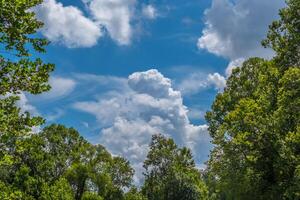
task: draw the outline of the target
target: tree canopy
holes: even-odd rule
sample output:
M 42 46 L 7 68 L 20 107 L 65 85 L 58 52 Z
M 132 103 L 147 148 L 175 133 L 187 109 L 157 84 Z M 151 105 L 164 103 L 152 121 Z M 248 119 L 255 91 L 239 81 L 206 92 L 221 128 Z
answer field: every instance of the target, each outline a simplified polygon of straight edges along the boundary
M 177 147 L 177 146 L 171 138 L 166 138 L 161 135 L 153 135 L 150 150 L 144 163 L 145 173 L 145 182 L 142 191 L 149 200 L 176 200 L 187 199 L 191 200 L 202 199 L 207 199 L 207 189 L 201 178 L 201 173 L 196 167 L 190 150 L 184 147 L 182 148 Z
M 235 69 L 227 81 L 226 87 L 223 93 L 217 95 L 210 111 L 205 115 L 209 125 L 209 131 L 215 145 L 211 153 L 206 172 L 211 195 L 223 199 L 300 199 L 299 173 L 300 165 L 300 142 L 299 138 L 300 118 L 300 69 L 299 64 L 300 56 L 299 41 L 300 35 L 299 28 L 300 16 L 299 12 L 300 0 L 287 0 L 287 7 L 280 10 L 280 19 L 271 24 L 267 39 L 262 42 L 266 46 L 272 47 L 276 54 L 274 58 L 270 61 L 259 58 L 251 58 L 244 62 L 241 68 Z

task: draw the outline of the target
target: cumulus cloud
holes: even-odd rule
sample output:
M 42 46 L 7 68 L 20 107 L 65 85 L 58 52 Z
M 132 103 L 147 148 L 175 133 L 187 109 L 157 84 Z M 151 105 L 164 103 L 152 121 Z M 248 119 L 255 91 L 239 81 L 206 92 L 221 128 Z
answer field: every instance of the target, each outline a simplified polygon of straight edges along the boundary
M 98 40 L 102 35 L 101 28 L 98 26 L 91 20 L 83 15 L 83 13 L 77 8 L 73 6 L 63 6 L 63 4 L 55 1 L 56 0 L 45 0 L 42 4 L 36 7 L 35 10 L 38 19 L 44 22 L 44 26 L 41 31 L 49 40 L 57 43 L 61 43 L 66 46 L 71 48 L 80 47 L 90 47 L 96 45 Z
M 97 25 L 106 29 L 113 40 L 117 41 L 118 44 L 122 45 L 126 45 L 131 42 L 132 32 L 132 27 L 131 23 L 135 7 L 136 0 L 83 0 L 87 5 L 92 16 L 94 20 Z
M 152 5 L 148 4 L 150 5 L 143 5 L 142 10 L 142 12 L 143 16 L 149 19 L 154 19 L 158 16 L 156 8 Z
M 167 136 L 171 136 L 178 144 L 190 147 L 193 151 L 197 161 L 201 161 L 205 160 L 208 153 L 210 144 L 207 129 L 207 125 L 194 125 L 189 121 L 188 114 L 188 109 L 184 106 L 182 97 L 180 92 L 173 89 L 171 81 L 156 70 L 151 70 L 144 72 L 138 72 L 134 73 L 128 77 L 128 85 L 129 89 L 123 92 L 111 92 L 100 97 L 97 101 L 87 102 L 79 102 L 74 104 L 75 108 L 88 113 L 95 115 L 102 127 L 98 142 L 106 146 L 114 155 L 121 155 L 129 159 L 135 168 L 137 173 L 135 179 L 138 184 L 142 174 L 142 163 L 147 153 L 149 143 L 153 134 L 161 133 Z
M 83 12 L 78 7 L 72 6 L 65 6 L 61 3 L 55 0 L 45 0 L 41 5 L 37 6 L 34 10 L 39 20 L 43 21 L 45 25 L 41 31 L 43 35 L 51 41 L 62 44 L 70 48 L 89 47 L 96 45 L 99 39 L 106 34 L 110 36 L 118 45 L 128 45 L 131 43 L 135 28 L 134 28 L 139 22 L 139 20 L 146 19 L 155 19 L 157 16 L 157 11 L 153 5 L 146 5 L 140 6 L 136 0 L 80 0 L 84 3 L 87 10 L 88 16 L 85 16 Z M 139 17 L 136 15 L 143 15 L 143 17 Z
M 278 10 L 285 5 L 283 0 L 276 1 L 270 0 L 251 0 L 253 1 L 245 0 L 237 0 L 233 1 L 229 0 L 213 0 L 211 7 L 205 11 L 205 23 L 206 25 L 202 33 L 202 35 L 198 40 L 198 47 L 201 49 L 205 49 L 209 52 L 229 59 L 232 61 L 242 58 L 246 58 L 256 56 L 269 58 L 274 54 L 271 50 L 262 48 L 260 43 L 265 37 L 270 23 L 278 17 Z
M 201 73 L 199 73 L 195 72 L 188 76 L 179 83 L 178 86 L 179 90 L 185 95 L 192 95 L 210 87 L 214 87 L 217 91 L 222 91 L 223 89 L 226 85 L 226 81 L 225 77 L 224 77 L 218 73 L 208 74 L 208 75 Z
M 208 84 L 209 84 L 213 85 L 216 89 L 221 90 L 226 86 L 226 81 L 225 77 L 224 77 L 218 73 L 213 73 L 215 74 L 209 74 L 207 80 Z

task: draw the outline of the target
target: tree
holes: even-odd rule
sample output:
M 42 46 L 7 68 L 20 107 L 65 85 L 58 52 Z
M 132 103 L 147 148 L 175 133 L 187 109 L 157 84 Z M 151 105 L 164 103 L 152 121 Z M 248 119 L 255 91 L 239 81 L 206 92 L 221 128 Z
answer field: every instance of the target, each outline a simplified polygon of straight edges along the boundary
M 1 176 L 0 186 L 5 192 L 4 194 L 0 193 L 5 198 L 13 198 L 11 194 L 21 198 L 36 199 L 74 199 L 78 200 L 85 199 L 102 199 L 111 200 L 123 199 L 124 195 L 124 189 L 131 186 L 133 170 L 130 166 L 128 161 L 119 157 L 112 157 L 110 153 L 101 145 L 93 145 L 86 141 L 75 129 L 53 124 L 45 128 L 39 133 L 23 139 L 22 144 L 16 146 L 17 155 L 12 158 L 18 158 L 18 162 L 14 162 L 9 168 L 4 168 L 0 170 Z
M 124 195 L 124 200 L 147 200 L 147 199 L 140 191 L 139 192 L 137 188 L 133 187 Z
M 9 184 L 11 179 L 6 179 L 16 166 L 20 165 L 21 158 L 17 156 L 26 148 L 22 148 L 22 144 L 24 140 L 32 131 L 32 127 L 42 125 L 43 119 L 39 117 L 31 117 L 28 112 L 24 112 L 15 104 L 19 99 L 18 95 L 23 92 L 28 92 L 33 94 L 37 94 L 49 90 L 50 86 L 47 83 L 50 73 L 55 67 L 51 64 L 45 64 L 39 57 L 39 53 L 45 53 L 45 46 L 49 43 L 45 39 L 36 37 L 36 31 L 42 27 L 42 23 L 37 20 L 34 13 L 29 10 L 39 4 L 40 0 L 27 1 L 23 0 L 14 1 L 10 0 L 6 1 L 2 0 L 0 3 L 0 48 L 2 48 L 0 51 L 0 150 L 0 171 L 1 175 L 0 180 L 5 184 Z M 30 55 L 35 52 L 35 56 Z
M 166 200 L 187 199 L 191 200 L 196 199 L 206 199 L 206 188 L 201 178 L 201 174 L 195 167 L 194 161 L 190 150 L 186 148 L 178 148 L 172 139 L 165 138 L 161 135 L 153 135 L 150 150 L 144 163 L 145 173 L 145 183 L 142 190 L 149 200 Z
M 223 93 L 217 95 L 210 111 L 205 115 L 209 125 L 209 131 L 215 146 L 210 156 L 205 177 L 206 181 L 209 186 L 211 198 L 224 199 L 300 199 L 299 189 L 300 145 L 299 134 L 300 112 L 300 48 L 299 44 L 300 38 L 300 0 L 286 0 L 287 6 L 280 11 L 280 19 L 271 24 L 267 39 L 262 42 L 265 47 L 271 47 L 277 55 L 270 62 L 259 58 L 251 58 L 243 63 L 242 67 L 234 70 Z
M 96 193 L 90 192 L 85 192 L 83 195 L 82 200 L 103 200 L 103 198 Z
M 49 187 L 46 183 L 43 187 L 42 193 L 39 199 L 44 200 L 52 199 L 53 200 L 73 200 L 74 198 L 73 192 L 71 187 L 66 179 L 62 178 L 58 179 L 60 180 L 55 181 L 55 183 L 51 186 Z
M 235 70 L 227 82 L 227 86 L 223 93 L 218 95 L 212 106 L 212 110 L 207 113 L 206 117 L 209 124 L 209 131 L 215 145 L 210 157 L 208 164 L 208 171 L 211 183 L 215 184 L 217 182 L 216 190 L 221 191 L 219 195 L 230 199 L 234 198 L 239 199 L 284 199 L 284 195 L 287 191 L 289 187 L 294 187 L 296 178 L 294 176 L 299 165 L 299 142 L 297 130 L 299 125 L 300 94 L 299 87 L 299 68 L 290 68 L 282 75 L 278 67 L 274 61 L 267 61 L 257 58 L 252 58 L 245 62 L 241 68 Z M 294 144 L 292 150 L 286 143 L 287 138 Z M 291 157 L 296 160 L 292 161 Z
M 265 39 L 262 43 L 265 47 L 271 47 L 276 53 L 275 59 L 277 64 L 284 70 L 288 67 L 295 66 L 300 66 L 300 38 L 299 34 L 300 28 L 300 12 L 299 14 L 300 6 L 300 0 L 286 0 L 287 6 L 280 10 L 279 14 L 281 19 L 273 22 L 270 26 L 266 41 Z
M 128 161 L 119 157 L 113 157 L 102 145 L 93 145 L 88 142 L 73 128 L 67 128 L 62 125 L 52 125 L 48 127 L 45 127 L 37 137 L 41 138 L 43 142 L 41 150 L 45 154 L 44 159 L 45 160 L 35 164 L 38 166 L 42 166 L 39 171 L 41 172 L 42 176 L 46 183 L 53 184 L 53 182 L 63 177 L 67 180 L 74 193 L 74 199 L 79 200 L 83 198 L 103 198 L 108 200 L 111 199 L 122 199 L 124 194 L 123 189 L 131 186 L 133 171 Z M 32 151 L 29 155 L 35 155 Z
M 275 127 L 280 135 L 279 145 L 280 145 L 279 155 L 279 159 L 277 165 L 279 171 L 279 175 L 278 179 L 284 182 L 282 191 L 285 199 L 299 199 L 300 197 L 300 129 L 300 67 L 292 67 L 287 70 L 279 82 L 278 99 L 278 108 L 274 114 L 274 116 L 276 123 Z

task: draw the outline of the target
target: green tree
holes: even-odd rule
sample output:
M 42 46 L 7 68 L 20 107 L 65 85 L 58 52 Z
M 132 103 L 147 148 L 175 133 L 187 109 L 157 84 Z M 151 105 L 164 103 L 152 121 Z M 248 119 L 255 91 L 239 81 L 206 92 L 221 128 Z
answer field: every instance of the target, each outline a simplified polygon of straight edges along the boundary
M 62 125 L 52 125 L 43 129 L 40 134 L 36 135 L 42 141 L 42 145 L 37 142 L 33 143 L 42 148 L 33 150 L 32 153 L 27 153 L 27 155 L 35 155 L 35 152 L 43 152 L 38 154 L 44 154 L 43 161 L 34 157 L 31 162 L 25 162 L 27 163 L 31 163 L 35 166 L 39 166 L 39 174 L 36 174 L 37 177 L 41 177 L 47 184 L 52 184 L 63 176 L 69 182 L 74 194 L 74 199 L 81 200 L 85 194 L 89 196 L 94 194 L 105 199 L 122 199 L 124 194 L 123 189 L 131 186 L 133 171 L 128 161 L 119 157 L 113 157 L 102 145 L 93 145 L 88 142 L 73 128 L 67 128 Z M 30 139 L 29 142 L 34 140 Z
M 218 94 L 212 106 L 211 111 L 207 113 L 206 118 L 209 124 L 209 131 L 215 145 L 208 162 L 205 178 L 209 186 L 211 198 L 222 199 L 300 199 L 299 175 L 300 161 L 299 153 L 300 142 L 299 138 L 300 110 L 300 48 L 299 44 L 300 38 L 300 0 L 286 0 L 287 7 L 280 10 L 280 19 L 271 24 L 267 38 L 262 44 L 266 47 L 271 47 L 277 55 L 270 62 L 259 58 L 252 58 L 246 61 L 241 68 L 235 69 L 227 82 L 227 86 L 222 94 Z
M 103 198 L 96 193 L 92 192 L 85 192 L 83 195 L 82 200 L 103 200 Z
M 257 58 L 252 58 L 245 62 L 241 68 L 235 70 L 227 82 L 227 86 L 224 92 L 216 97 L 211 111 L 207 113 L 206 117 L 209 124 L 209 131 L 215 145 L 210 157 L 208 164 L 209 181 L 211 186 L 215 187 L 215 191 L 220 191 L 219 196 L 224 196 L 228 199 L 285 199 L 284 195 L 290 188 L 294 191 L 297 184 L 295 181 L 298 180 L 297 169 L 299 166 L 299 142 L 297 130 L 299 125 L 300 94 L 299 87 L 299 67 L 290 68 L 282 74 L 274 61 L 267 61 Z
M 124 195 L 124 200 L 147 200 L 147 199 L 140 191 L 139 192 L 137 188 L 133 187 Z
M 1 0 L 0 4 L 0 94 L 0 175 L 1 173 L 0 181 L 9 188 L 13 188 L 13 191 L 19 191 L 23 193 L 23 189 L 31 187 L 29 183 L 36 183 L 36 180 L 30 176 L 28 166 L 23 166 L 21 156 L 26 148 L 23 147 L 25 138 L 29 136 L 32 132 L 32 127 L 42 125 L 43 119 L 39 117 L 31 117 L 28 112 L 24 112 L 15 104 L 19 99 L 20 92 L 26 92 L 36 94 L 46 91 L 50 89 L 48 83 L 49 74 L 55 67 L 51 64 L 45 64 L 39 57 L 40 53 L 44 53 L 46 45 L 48 44 L 47 40 L 37 37 L 36 31 L 44 25 L 36 19 L 34 13 L 29 10 L 42 2 L 38 0 L 29 1 L 23 0 L 14 1 L 12 0 Z M 23 200 L 27 198 L 22 196 Z M 22 180 L 26 182 L 22 184 Z
M 33 94 L 37 94 L 49 90 L 50 87 L 47 83 L 49 77 L 49 73 L 55 68 L 52 64 L 44 64 L 42 60 L 38 57 L 39 53 L 45 53 L 45 47 L 48 43 L 46 39 L 36 37 L 36 31 L 42 27 L 42 23 L 37 20 L 34 13 L 28 10 L 41 3 L 41 0 L 35 0 L 31 1 L 21 0 L 16 1 L 10 0 L 6 1 L 2 0 L 0 3 L 0 49 L 0 80 L 0 131 L 1 135 L 0 146 L 3 150 L 9 148 L 9 145 L 14 145 L 14 139 L 18 136 L 22 136 L 30 131 L 30 127 L 42 124 L 42 120 L 39 118 L 31 118 L 29 113 L 21 113 L 19 108 L 15 106 L 15 102 L 19 99 L 16 95 L 22 92 L 28 92 Z M 35 57 L 30 54 L 35 52 Z
M 288 67 L 293 66 L 300 66 L 300 38 L 299 34 L 300 28 L 300 12 L 299 14 L 300 6 L 300 0 L 286 0 L 287 6 L 280 10 L 279 14 L 281 19 L 273 22 L 270 26 L 266 41 L 265 39 L 262 43 L 265 47 L 271 47 L 276 53 L 275 59 L 277 64 L 284 70 Z
M 161 135 L 153 135 L 150 150 L 144 163 L 145 173 L 145 182 L 142 190 L 149 200 L 174 200 L 187 199 L 191 200 L 206 199 L 207 190 L 201 178 L 201 173 L 195 168 L 195 164 L 190 150 L 186 148 L 178 148 L 172 139 L 165 138 Z
M 107 200 L 111 200 L 123 199 L 124 195 L 124 188 L 130 188 L 133 174 L 133 170 L 130 166 L 128 161 L 119 157 L 112 157 L 110 153 L 106 151 L 106 149 L 100 145 L 92 145 L 79 135 L 77 131 L 72 128 L 67 128 L 62 125 L 51 125 L 46 127 L 39 133 L 23 139 L 22 145 L 16 145 L 18 155 L 12 158 L 18 158 L 18 162 L 14 162 L 11 166 L 11 168 L 7 168 L 8 172 L 3 170 L 0 171 L 2 175 L 0 185 L 6 193 L 0 195 L 8 198 L 12 195 L 18 195 L 23 198 L 36 199 L 76 199 L 80 200 L 83 198 L 103 198 Z
M 66 179 L 62 178 L 58 179 L 60 180 L 55 181 L 55 183 L 51 186 L 49 188 L 49 186 L 45 184 L 43 187 L 43 189 L 40 197 L 39 198 L 39 199 L 44 200 L 50 200 L 48 199 L 55 200 L 73 200 L 74 198 L 73 192 L 71 187 Z

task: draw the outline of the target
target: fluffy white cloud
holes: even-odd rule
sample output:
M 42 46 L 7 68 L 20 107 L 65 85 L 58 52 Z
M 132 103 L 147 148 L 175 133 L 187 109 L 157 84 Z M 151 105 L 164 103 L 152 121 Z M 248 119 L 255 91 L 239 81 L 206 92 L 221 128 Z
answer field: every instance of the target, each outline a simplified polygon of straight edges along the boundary
M 195 94 L 207 88 L 211 87 L 211 86 L 220 91 L 224 90 L 223 89 L 226 85 L 226 81 L 225 77 L 224 77 L 218 73 L 210 74 L 206 75 L 206 74 L 194 72 L 186 78 L 181 81 L 178 86 L 179 90 L 185 95 L 190 95 Z
M 159 133 L 173 137 L 178 144 L 189 146 L 193 150 L 196 160 L 204 160 L 208 153 L 210 143 L 206 125 L 197 126 L 190 123 L 188 116 L 188 110 L 183 104 L 183 100 L 180 92 L 173 89 L 171 81 L 156 70 L 150 70 L 145 72 L 137 72 L 129 76 L 128 81 L 129 90 L 125 90 L 125 92 L 111 92 L 100 97 L 98 101 L 90 102 L 79 102 L 73 105 L 75 108 L 89 113 L 95 115 L 102 127 L 101 133 L 99 136 L 99 142 L 104 145 L 114 154 L 123 156 L 129 159 L 135 168 L 137 173 L 135 178 L 136 182 L 140 181 L 142 170 L 142 161 L 144 160 L 148 150 L 148 146 L 152 135 Z
M 102 34 L 100 27 L 96 25 L 93 21 L 83 15 L 83 13 L 77 8 L 73 6 L 63 6 L 62 3 L 57 2 L 54 0 L 45 0 L 43 3 L 35 8 L 35 11 L 39 20 L 43 21 L 45 25 L 41 31 L 48 39 L 54 42 L 61 43 L 71 48 L 80 47 L 90 47 L 96 45 L 99 38 Z
M 213 73 L 215 74 L 209 74 L 207 80 L 208 84 L 209 84 L 213 85 L 216 89 L 221 90 L 226 86 L 226 81 L 225 77 L 224 77 L 218 73 Z
M 135 7 L 135 0 L 83 0 L 88 6 L 90 12 L 92 16 L 95 21 L 100 27 L 104 27 L 108 32 L 112 39 L 116 41 L 121 45 L 126 45 L 130 43 L 132 35 L 132 28 L 131 23 Z
M 142 12 L 143 16 L 149 19 L 154 19 L 158 16 L 156 8 L 152 5 L 143 5 L 142 10 Z
M 41 5 L 37 6 L 34 10 L 36 13 L 39 20 L 43 21 L 45 25 L 41 31 L 48 39 L 54 42 L 63 44 L 69 48 L 86 47 L 91 47 L 97 44 L 97 41 L 106 33 L 115 41 L 120 45 L 127 45 L 131 43 L 134 31 L 134 26 L 138 24 L 139 20 L 146 19 L 155 19 L 157 16 L 157 12 L 154 6 L 150 5 L 145 5 L 141 6 L 141 10 L 136 10 L 139 8 L 137 0 L 81 0 L 85 5 L 89 15 L 87 18 L 80 9 L 74 6 L 65 6 L 56 0 L 45 0 Z M 144 18 L 138 17 L 137 14 L 145 16 Z
M 203 31 L 202 35 L 198 40 L 198 47 L 206 50 L 214 54 L 228 58 L 231 60 L 256 56 L 269 58 L 274 54 L 271 50 L 263 48 L 260 43 L 265 37 L 270 23 L 277 18 L 279 9 L 284 6 L 284 0 L 272 1 L 274 0 L 237 0 L 233 1 L 229 0 L 213 0 L 211 8 L 207 9 L 205 12 L 205 22 L 206 26 Z

